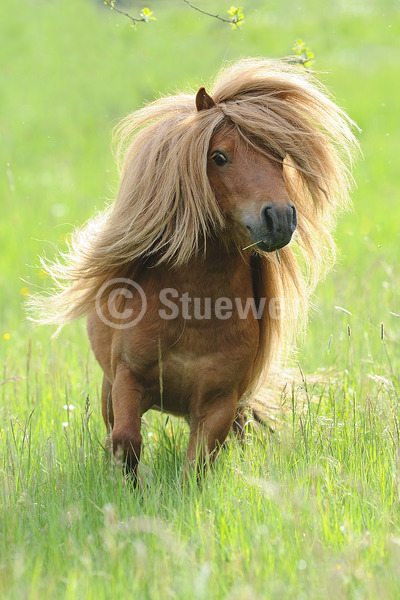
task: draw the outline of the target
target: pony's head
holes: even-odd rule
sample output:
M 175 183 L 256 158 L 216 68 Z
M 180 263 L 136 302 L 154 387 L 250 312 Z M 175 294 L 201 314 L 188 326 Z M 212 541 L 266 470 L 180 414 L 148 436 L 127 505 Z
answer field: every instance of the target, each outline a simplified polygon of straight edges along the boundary
M 240 61 L 219 74 L 210 95 L 201 87 L 196 96 L 181 95 L 160 99 L 127 117 L 117 130 L 119 156 L 124 160 L 119 194 L 109 219 L 109 227 L 126 251 L 127 260 L 151 255 L 156 261 L 179 265 L 205 247 L 205 240 L 212 236 L 241 247 L 252 244 L 266 253 L 289 243 L 297 224 L 297 240 L 302 250 L 312 262 L 316 281 L 334 255 L 334 245 L 331 234 L 337 214 L 348 202 L 348 190 L 351 179 L 349 168 L 357 143 L 351 131 L 352 123 L 345 113 L 330 99 L 327 91 L 303 68 L 286 62 L 249 59 Z M 245 231 L 238 235 L 241 224 Z
M 225 124 L 214 133 L 210 142 L 208 153 L 207 175 L 217 202 L 226 222 L 227 237 L 232 241 L 237 237 L 242 247 L 251 244 L 247 238 L 249 233 L 252 246 L 266 252 L 277 250 L 288 244 L 297 225 L 296 209 L 287 192 L 283 175 L 283 161 L 279 158 L 269 158 L 265 149 L 254 149 L 240 134 L 234 126 Z M 196 98 L 196 106 L 203 111 L 205 90 L 201 87 Z M 215 106 L 209 96 L 208 108 Z

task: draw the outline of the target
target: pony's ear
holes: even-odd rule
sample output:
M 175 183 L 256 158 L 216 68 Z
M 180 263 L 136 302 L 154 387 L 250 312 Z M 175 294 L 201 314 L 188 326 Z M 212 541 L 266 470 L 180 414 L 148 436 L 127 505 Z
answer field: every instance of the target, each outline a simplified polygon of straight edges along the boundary
M 197 111 L 199 111 L 212 108 L 217 105 L 216 104 L 211 97 L 206 91 L 204 87 L 200 87 L 200 88 L 197 93 L 195 102 L 196 104 Z

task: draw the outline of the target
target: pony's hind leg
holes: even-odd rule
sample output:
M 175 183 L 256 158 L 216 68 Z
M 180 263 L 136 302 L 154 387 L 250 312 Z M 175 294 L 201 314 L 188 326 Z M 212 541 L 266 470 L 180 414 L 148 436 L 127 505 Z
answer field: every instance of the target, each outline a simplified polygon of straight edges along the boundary
M 103 377 L 101 398 L 102 404 L 102 414 L 105 425 L 108 433 L 110 433 L 113 427 L 114 422 L 114 418 L 112 404 L 112 385 L 108 378 L 104 375 Z
M 233 424 L 232 429 L 235 435 L 239 441 L 243 442 L 245 439 L 245 426 L 247 418 L 247 413 L 244 407 L 237 410 Z
M 142 438 L 140 431 L 142 413 L 143 415 L 142 402 L 143 393 L 142 389 L 129 369 L 124 363 L 120 363 L 117 368 L 115 377 L 112 387 L 112 402 L 113 424 L 111 438 L 114 455 L 121 460 L 127 473 L 136 476 L 138 463 L 140 458 Z
M 214 461 L 232 426 L 235 418 L 237 405 L 237 399 L 236 395 L 230 395 L 228 396 L 221 396 L 210 401 L 203 402 L 198 406 L 194 406 L 190 415 L 190 434 L 185 467 L 185 472 L 187 472 L 189 467 L 196 467 L 198 476 L 201 474 L 207 464 L 211 464 Z

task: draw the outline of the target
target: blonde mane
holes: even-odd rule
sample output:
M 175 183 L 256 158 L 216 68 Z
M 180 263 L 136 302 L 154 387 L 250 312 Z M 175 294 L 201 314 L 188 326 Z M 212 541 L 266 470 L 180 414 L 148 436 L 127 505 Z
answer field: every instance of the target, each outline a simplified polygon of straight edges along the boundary
M 248 59 L 239 61 L 219 74 L 210 93 L 217 106 L 209 110 L 195 111 L 195 95 L 178 95 L 159 99 L 128 116 L 116 130 L 119 158 L 123 157 L 119 190 L 115 202 L 73 234 L 68 252 L 53 264 L 43 263 L 43 267 L 57 284 L 57 290 L 49 295 L 38 296 L 31 301 L 39 322 L 62 325 L 93 310 L 97 293 L 105 282 L 118 277 L 134 277 L 145 261 L 179 267 L 204 250 L 206 239 L 224 238 L 226 224 L 207 178 L 207 156 L 210 140 L 214 132 L 225 125 L 234 126 L 242 137 L 261 152 L 269 151 L 284 160 L 284 175 L 289 195 L 297 208 L 298 224 L 295 242 L 280 251 L 281 265 L 274 254 L 256 253 L 254 259 L 257 269 L 255 284 L 257 296 L 282 297 L 286 306 L 284 328 L 289 341 L 298 330 L 300 321 L 307 313 L 307 302 L 310 293 L 335 260 L 335 246 L 332 235 L 338 213 L 349 205 L 350 167 L 358 145 L 352 132 L 353 122 L 330 98 L 326 89 L 307 71 L 286 61 Z M 272 359 L 271 349 L 282 342 L 281 328 L 270 319 L 263 323 L 257 372 Z

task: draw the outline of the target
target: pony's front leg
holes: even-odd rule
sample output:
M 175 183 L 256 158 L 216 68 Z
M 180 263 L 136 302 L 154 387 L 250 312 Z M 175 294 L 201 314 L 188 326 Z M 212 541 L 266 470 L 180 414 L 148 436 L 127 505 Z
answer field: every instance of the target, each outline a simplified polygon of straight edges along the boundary
M 190 416 L 190 434 L 185 467 L 185 472 L 187 472 L 189 467 L 196 467 L 198 476 L 202 473 L 206 464 L 210 464 L 214 461 L 232 426 L 235 418 L 237 406 L 237 394 L 224 395 L 212 400 L 202 401 L 198 404 L 195 401 L 192 405 Z
M 122 461 L 127 473 L 136 476 L 138 463 L 140 458 L 142 439 L 140 430 L 141 424 L 141 418 L 144 411 L 142 406 L 143 390 L 127 366 L 123 363 L 119 363 L 112 386 L 112 403 L 113 425 L 111 437 L 113 451 L 115 456 Z

